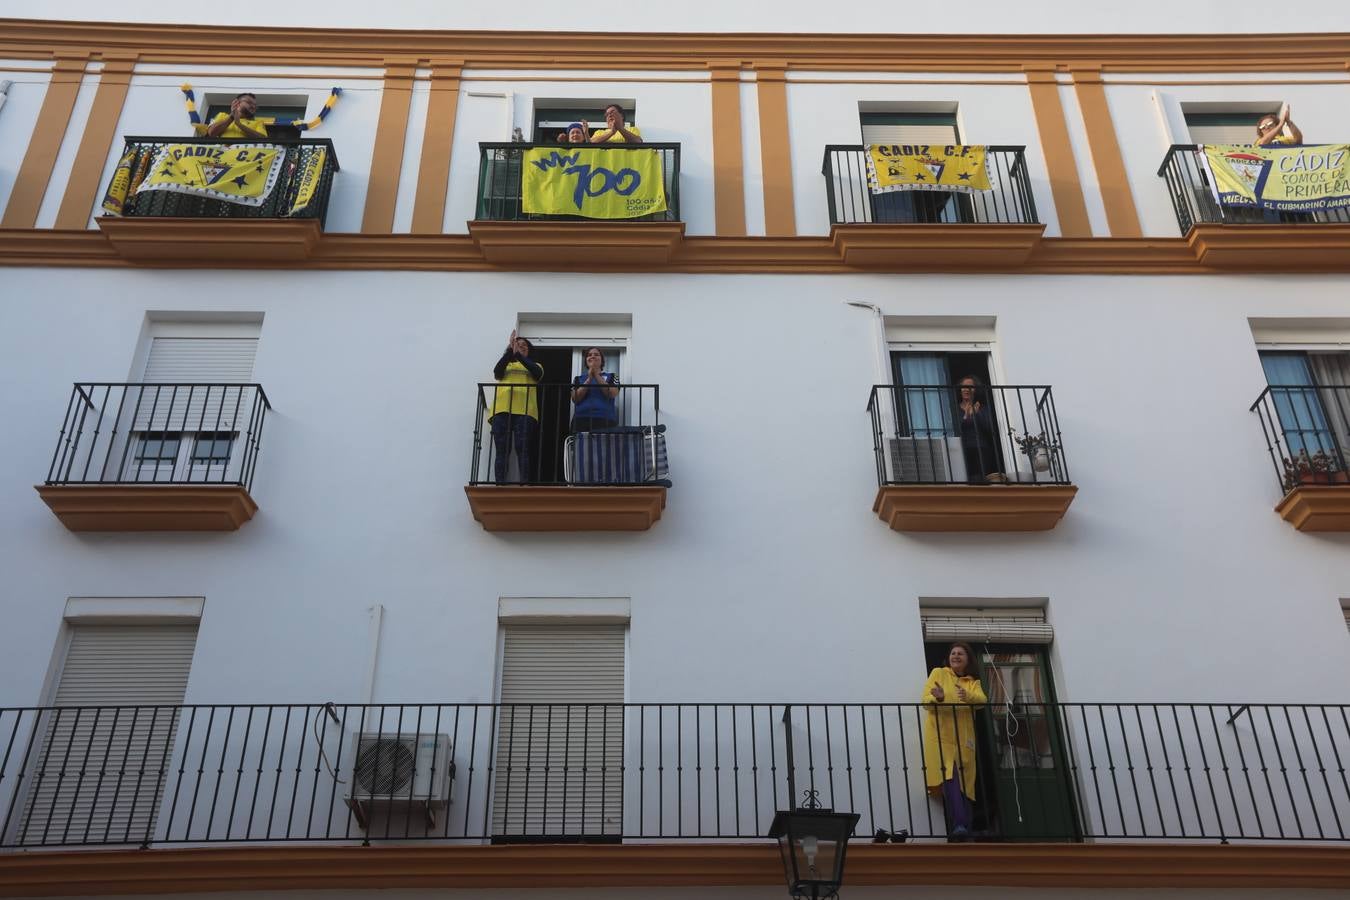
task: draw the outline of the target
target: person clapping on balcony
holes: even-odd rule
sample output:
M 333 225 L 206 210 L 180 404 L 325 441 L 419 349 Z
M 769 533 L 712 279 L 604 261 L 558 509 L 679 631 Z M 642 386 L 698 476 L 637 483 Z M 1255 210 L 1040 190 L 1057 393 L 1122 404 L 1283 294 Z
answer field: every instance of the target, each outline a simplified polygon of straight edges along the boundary
M 1256 146 L 1279 145 L 1294 145 L 1303 143 L 1303 133 L 1292 121 L 1288 104 L 1283 104 L 1277 115 L 1265 115 L 1258 121 Z
M 979 679 L 971 673 L 973 652 L 969 644 L 958 641 L 950 645 L 946 665 L 932 670 L 923 688 L 922 702 L 926 705 L 923 733 L 924 768 L 929 792 L 942 795 L 950 825 L 949 838 L 955 842 L 970 839 L 972 823 L 971 803 L 975 800 L 976 763 L 977 755 L 973 707 L 984 705 L 988 701 Z
M 604 357 L 599 347 L 589 347 L 585 352 L 586 371 L 574 378 L 571 398 L 575 407 L 572 428 L 573 433 L 589 431 L 600 428 L 612 428 L 617 424 L 618 418 L 615 400 L 619 392 L 617 375 L 603 371 Z
M 982 397 L 980 380 L 973 375 L 961 378 L 958 387 L 958 410 L 960 414 L 958 425 L 968 484 L 1004 483 L 1004 475 L 998 470 L 997 441 L 992 413 Z
M 619 104 L 609 104 L 604 111 L 606 129 L 597 132 L 589 138 L 592 143 L 621 142 L 637 144 L 644 143 L 637 126 L 626 126 L 624 112 Z M 582 124 L 589 134 L 589 123 L 583 122 Z
M 496 484 L 506 483 L 509 454 L 513 444 L 515 449 L 520 482 L 527 483 L 532 480 L 532 450 L 538 430 L 539 414 L 535 389 L 543 375 L 543 367 L 530 359 L 533 344 L 512 330 L 506 349 L 494 367 L 494 376 L 497 382 L 489 418 L 495 451 L 494 474 Z
M 585 124 L 581 122 L 574 122 L 569 125 L 566 131 L 559 132 L 556 140 L 560 143 L 589 143 L 588 130 Z
M 257 108 L 256 95 L 247 92 L 237 95 L 231 103 L 229 113 L 222 112 L 217 114 L 205 131 L 207 137 L 230 139 L 247 139 L 264 140 L 268 138 L 268 126 L 272 120 L 256 118 Z

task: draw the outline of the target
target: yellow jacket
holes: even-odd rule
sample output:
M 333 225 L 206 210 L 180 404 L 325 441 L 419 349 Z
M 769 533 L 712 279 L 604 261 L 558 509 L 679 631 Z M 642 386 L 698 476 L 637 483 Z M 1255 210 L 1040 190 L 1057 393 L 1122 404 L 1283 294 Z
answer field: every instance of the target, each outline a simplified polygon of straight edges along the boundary
M 952 778 L 956 767 L 960 769 L 962 791 L 970 799 L 974 800 L 976 771 L 976 743 L 974 708 L 988 702 L 979 679 L 969 675 L 958 677 L 948 666 L 933 669 L 923 688 L 922 701 L 926 706 L 924 721 L 924 762 L 928 789 L 938 791 L 942 782 Z M 944 699 L 940 703 L 932 696 L 931 689 L 936 685 L 942 688 Z M 956 689 L 958 685 L 966 690 L 967 698 L 963 703 L 958 698 Z
M 539 414 L 537 406 L 536 391 L 537 380 L 521 362 L 513 360 L 506 365 L 504 377 L 498 380 L 489 419 L 499 413 L 508 413 L 512 415 L 524 415 L 538 420 Z

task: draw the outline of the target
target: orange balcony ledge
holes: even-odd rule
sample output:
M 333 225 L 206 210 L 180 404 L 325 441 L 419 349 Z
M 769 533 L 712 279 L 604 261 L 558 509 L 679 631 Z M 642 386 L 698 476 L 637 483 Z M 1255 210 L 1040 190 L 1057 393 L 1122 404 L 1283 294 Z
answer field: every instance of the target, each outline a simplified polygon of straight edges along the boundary
M 1193 226 L 1187 236 L 1188 245 L 1200 264 L 1211 267 L 1247 270 L 1320 271 L 1350 271 L 1350 223 L 1221 224 L 1201 223 Z
M 1324 485 L 1318 486 L 1302 485 L 1291 490 L 1274 509 L 1299 531 L 1318 532 L 1341 532 L 1350 531 L 1350 485 L 1340 486 Z
M 204 262 L 237 265 L 241 259 L 268 262 L 296 262 L 309 258 L 320 241 L 321 229 L 318 219 L 224 219 L 161 217 L 119 218 L 106 216 L 96 219 L 98 226 L 116 253 L 133 264 L 152 265 L 196 265 Z
M 1007 270 L 1025 265 L 1042 238 L 1045 224 L 899 224 L 850 223 L 832 225 L 831 241 L 846 266 L 903 271 L 926 271 L 959 267 L 962 271 Z
M 684 238 L 684 222 L 520 221 L 477 221 L 468 222 L 469 233 L 487 262 L 494 265 L 555 270 L 603 267 L 642 268 L 668 264 Z
M 235 485 L 38 485 L 36 490 L 62 523 L 72 531 L 235 531 L 256 513 L 257 505 L 243 486 Z
M 879 488 L 872 510 L 894 530 L 905 532 L 994 532 L 1039 531 L 1052 529 L 1064 515 L 1078 490 L 1073 485 L 997 485 L 983 486 L 961 485 L 890 485 Z
M 466 486 L 465 490 L 475 519 L 491 532 L 626 531 L 647 531 L 659 519 L 665 506 L 667 487 L 645 485 L 613 487 L 566 486 Z

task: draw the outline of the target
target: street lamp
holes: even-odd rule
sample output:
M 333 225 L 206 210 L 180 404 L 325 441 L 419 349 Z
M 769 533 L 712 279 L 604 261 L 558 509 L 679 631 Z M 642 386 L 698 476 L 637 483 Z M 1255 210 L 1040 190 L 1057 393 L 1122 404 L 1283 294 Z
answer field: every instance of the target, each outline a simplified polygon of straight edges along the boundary
M 790 894 L 798 900 L 822 900 L 837 897 L 842 879 L 848 840 L 861 816 L 854 813 L 837 813 L 830 809 L 820 807 L 816 791 L 806 791 L 803 805 L 791 811 L 777 811 L 768 835 L 778 840 Z

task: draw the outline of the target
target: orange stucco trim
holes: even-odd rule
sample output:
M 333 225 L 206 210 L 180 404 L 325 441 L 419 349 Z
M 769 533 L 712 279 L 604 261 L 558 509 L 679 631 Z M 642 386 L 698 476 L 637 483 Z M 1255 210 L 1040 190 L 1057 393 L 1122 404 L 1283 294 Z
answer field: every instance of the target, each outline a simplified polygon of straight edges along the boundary
M 720 274 L 766 273 L 839 274 L 866 272 L 969 272 L 968 262 L 944 261 L 941 255 L 916 261 L 897 256 L 892 264 L 849 265 L 842 254 L 848 252 L 847 242 L 832 242 L 829 236 L 782 237 L 730 237 L 685 236 L 658 262 L 637 260 L 621 265 L 598 266 L 593 270 Z M 318 236 L 315 245 L 288 262 L 255 258 L 255 267 L 324 270 L 510 271 L 517 266 L 490 262 L 475 235 L 443 235 L 326 233 Z M 1198 258 L 1186 239 L 1041 238 L 1023 260 L 983 271 L 1029 274 L 1221 274 L 1233 270 Z M 0 266 L 89 267 L 126 267 L 140 263 L 119 253 L 106 235 L 95 230 L 0 229 Z M 1258 244 L 1268 262 L 1266 271 L 1309 272 L 1304 259 L 1324 245 L 1317 235 L 1281 233 Z M 219 268 L 219 253 L 206 249 L 190 256 L 146 249 L 142 257 L 156 256 L 159 266 L 198 269 Z M 193 230 L 192 239 L 222 245 L 239 239 L 237 231 L 208 222 Z M 1340 271 L 1350 271 L 1349 255 L 1340 262 Z M 1325 264 L 1313 271 L 1331 271 Z
M 740 88 L 741 63 L 737 61 L 721 60 L 707 63 L 711 73 L 713 161 L 716 233 L 720 235 L 737 236 L 746 234 Z
M 1062 236 L 1071 238 L 1092 236 L 1077 167 L 1055 76 L 1056 69 L 1051 63 L 1026 66 L 1026 76 L 1057 215 Z
M 433 234 L 442 232 L 449 179 L 452 150 L 463 61 L 457 60 L 433 59 L 429 101 L 418 173 L 417 189 L 411 227 L 413 233 Z
M 17 174 L 0 226 L 8 228 L 30 228 L 34 226 L 51 178 L 56 158 L 64 138 L 83 78 L 89 55 L 87 51 L 58 51 L 49 84 L 22 163 Z
M 535 888 L 660 887 L 691 888 L 738 886 L 782 887 L 783 874 L 775 845 L 766 840 L 747 844 L 575 845 L 267 846 L 236 848 L 13 853 L 0 855 L 0 897 L 190 893 L 248 890 L 444 888 Z M 1335 846 L 1234 846 L 1203 844 L 978 844 L 912 843 L 879 845 L 857 844 L 849 848 L 844 886 L 961 886 L 1082 888 L 1266 888 L 1285 890 L 1339 888 L 1350 882 L 1350 848 Z
M 1350 53 L 1350 35 L 1343 33 L 1203 34 L 942 35 L 892 34 L 773 34 L 487 31 L 339 28 L 225 27 L 210 24 L 103 23 L 0 19 L 0 58 L 49 58 L 53 46 L 87 46 L 97 51 L 142 51 L 142 61 L 234 65 L 381 65 L 386 58 L 402 56 L 456 58 L 473 67 L 594 69 L 600 59 L 608 69 L 703 69 L 709 59 L 785 59 L 793 69 L 836 71 L 986 72 L 1019 70 L 1027 60 L 1051 60 L 1064 65 L 1101 64 L 1111 71 L 1168 72 L 1343 72 Z
M 417 64 L 417 58 L 399 58 L 385 60 L 385 75 L 362 224 L 362 233 L 390 233 L 392 229 L 403 158 L 414 74 Z
M 1142 233 L 1115 127 L 1111 116 L 1100 67 L 1074 67 L 1072 71 L 1076 93 L 1083 119 L 1111 236 L 1137 239 Z
M 796 233 L 794 198 L 792 176 L 786 76 L 787 61 L 755 62 L 758 91 L 759 122 L 766 234 L 770 236 L 790 236 Z
M 79 228 L 87 225 L 102 187 L 102 174 L 122 111 L 136 61 L 134 55 L 106 56 L 92 106 L 83 131 L 73 166 L 55 222 L 56 228 Z

